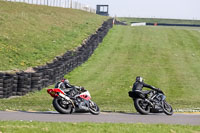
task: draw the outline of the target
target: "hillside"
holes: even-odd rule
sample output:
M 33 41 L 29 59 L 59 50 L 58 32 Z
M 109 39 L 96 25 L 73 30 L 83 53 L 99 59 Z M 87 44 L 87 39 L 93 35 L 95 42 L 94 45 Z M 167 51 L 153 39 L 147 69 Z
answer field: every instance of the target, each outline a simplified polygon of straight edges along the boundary
M 61 55 L 68 50 L 71 50 L 80 45 L 83 40 L 96 31 L 107 17 L 103 17 L 98 15 L 82 11 L 73 9 L 66 9 L 62 8 L 32 5 L 21 3 L 8 2 L 0 1 L 0 61 L 1 59 L 0 71 L 10 70 L 14 70 L 18 69 L 23 70 L 27 69 L 28 67 L 32 67 L 44 64 L 53 60 L 56 56 Z
M 200 88 L 199 90 L 200 82 L 199 83 L 200 75 L 200 32 L 196 30 L 161 27 L 139 27 L 119 26 L 115 26 L 109 33 L 104 40 L 103 44 L 96 50 L 95 55 L 91 57 L 87 63 L 76 69 L 68 75 L 66 77 L 70 79 L 72 83 L 82 85 L 90 89 L 94 99 L 100 106 L 103 110 L 117 110 L 119 111 L 132 110 L 133 108 L 132 100 L 128 97 L 128 93 L 131 89 L 136 76 L 140 75 L 140 76 L 144 77 L 146 83 L 150 84 L 163 90 L 167 96 L 167 100 L 175 109 L 186 108 L 200 108 Z
M 135 112 L 132 101 L 128 96 L 128 91 L 130 91 L 133 83 L 135 81 L 135 77 L 139 75 L 144 77 L 146 83 L 150 84 L 163 90 L 167 97 L 167 101 L 176 109 L 183 109 L 187 108 L 192 109 L 200 107 L 200 96 L 199 98 L 200 90 L 199 88 L 200 84 L 199 80 L 200 78 L 200 32 L 195 30 L 166 27 L 140 27 L 118 26 L 113 27 L 103 41 L 89 60 L 81 66 L 77 68 L 67 75 L 65 77 L 69 79 L 71 84 L 83 86 L 91 92 L 92 98 L 100 107 L 103 112 L 103 110 Z M 53 110 L 51 103 L 53 99 L 46 93 L 46 89 L 41 90 L 43 91 L 32 94 L 32 93 L 19 98 L 9 99 L 2 99 L 0 103 L 0 109 L 2 110 L 6 109 L 21 110 Z

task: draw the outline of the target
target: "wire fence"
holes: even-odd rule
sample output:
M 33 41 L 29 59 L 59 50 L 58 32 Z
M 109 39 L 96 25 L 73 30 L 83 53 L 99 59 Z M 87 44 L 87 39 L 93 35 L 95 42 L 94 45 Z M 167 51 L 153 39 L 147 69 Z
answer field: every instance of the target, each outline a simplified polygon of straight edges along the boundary
M 77 2 L 79 1 L 73 0 L 6 0 L 4 1 L 17 2 L 21 2 L 30 4 L 43 5 L 55 7 L 70 8 L 77 9 L 93 13 L 96 13 L 96 10 L 87 5 Z

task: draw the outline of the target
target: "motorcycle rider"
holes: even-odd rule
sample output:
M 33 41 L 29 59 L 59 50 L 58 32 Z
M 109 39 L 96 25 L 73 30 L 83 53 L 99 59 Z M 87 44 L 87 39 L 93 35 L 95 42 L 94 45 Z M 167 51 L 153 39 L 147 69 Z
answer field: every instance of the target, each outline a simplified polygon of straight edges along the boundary
M 148 94 L 150 92 L 148 91 L 142 91 L 143 87 L 146 87 L 151 89 L 162 93 L 162 91 L 160 89 L 153 86 L 149 85 L 145 83 L 144 82 L 142 77 L 141 76 L 137 76 L 136 79 L 135 83 L 134 83 L 132 88 L 132 92 L 137 94 L 144 98 L 145 94 Z
M 67 92 L 73 89 L 77 92 L 83 91 L 84 89 L 84 87 L 79 86 L 75 86 L 70 84 L 68 79 L 62 79 L 60 82 L 56 83 L 55 88 L 60 88 L 61 89 L 65 92 Z
M 56 83 L 55 88 L 59 88 L 65 90 L 65 89 L 74 87 L 74 86 L 69 84 L 69 80 L 67 79 L 62 79 L 60 82 Z
M 68 79 L 63 79 L 55 85 L 55 88 L 59 88 L 65 92 L 66 93 L 70 91 L 70 96 L 73 96 L 71 97 L 75 96 L 75 95 L 85 91 L 84 87 L 79 86 L 75 86 L 70 84 Z M 84 109 L 85 103 L 83 102 L 78 101 L 81 103 L 77 103 L 79 107 L 79 109 Z

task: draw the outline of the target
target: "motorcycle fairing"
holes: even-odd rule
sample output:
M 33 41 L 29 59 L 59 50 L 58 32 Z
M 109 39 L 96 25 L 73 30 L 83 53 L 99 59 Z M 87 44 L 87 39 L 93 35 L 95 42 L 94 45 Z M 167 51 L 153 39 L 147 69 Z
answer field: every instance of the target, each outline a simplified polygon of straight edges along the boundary
M 129 97 L 134 98 L 132 99 L 139 98 L 143 98 L 144 100 L 145 96 L 143 93 L 134 91 L 135 92 L 132 91 L 127 92 L 129 93 Z
M 57 97 L 58 96 L 58 92 L 64 94 L 64 93 L 61 89 L 57 88 L 53 88 L 55 89 L 48 89 L 47 92 L 53 97 Z
M 89 91 L 86 91 L 82 93 L 81 92 L 80 97 L 88 101 L 89 99 L 90 101 L 91 97 Z

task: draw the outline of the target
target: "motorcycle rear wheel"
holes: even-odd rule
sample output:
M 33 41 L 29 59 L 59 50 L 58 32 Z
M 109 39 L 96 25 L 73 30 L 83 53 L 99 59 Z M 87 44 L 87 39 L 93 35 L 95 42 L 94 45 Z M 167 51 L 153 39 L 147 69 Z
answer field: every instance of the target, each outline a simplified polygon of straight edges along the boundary
M 150 113 L 150 108 L 148 104 L 149 103 L 146 103 L 144 99 L 138 98 L 134 100 L 134 104 L 135 108 L 137 111 L 138 112 L 141 114 L 146 115 Z
M 90 113 L 94 115 L 98 115 L 100 112 L 100 110 L 97 104 L 92 101 L 89 101 L 89 109 Z
M 72 107 L 72 105 L 70 104 L 62 104 L 62 99 L 58 97 L 56 98 L 54 98 L 53 103 L 52 102 L 54 109 L 55 107 L 55 110 L 62 114 L 67 114 L 71 113 Z
M 166 115 L 172 115 L 173 113 L 173 109 L 171 105 L 169 104 L 164 100 L 163 103 L 163 110 Z

